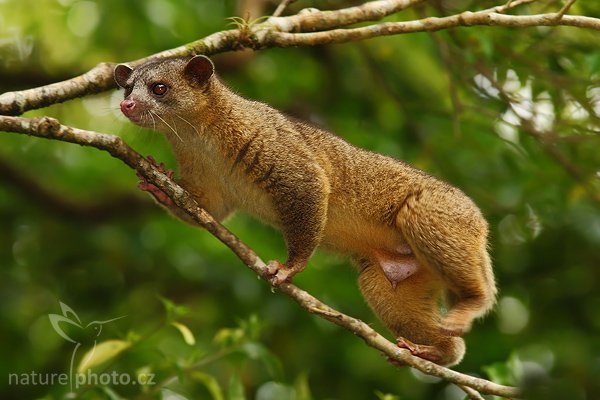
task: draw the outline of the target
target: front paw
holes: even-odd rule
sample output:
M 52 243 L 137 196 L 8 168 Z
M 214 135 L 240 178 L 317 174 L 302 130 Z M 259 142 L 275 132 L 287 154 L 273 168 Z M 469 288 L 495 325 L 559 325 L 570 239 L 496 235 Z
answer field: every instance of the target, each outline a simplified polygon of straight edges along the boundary
M 140 176 L 140 181 L 138 184 L 138 188 L 143 191 L 150 193 L 159 203 L 164 205 L 168 207 L 174 204 L 170 197 L 155 185 L 148 182 L 144 177 Z
M 280 263 L 280 262 L 275 260 L 268 262 L 266 268 L 267 278 L 273 286 L 278 286 L 285 282 L 290 282 L 292 277 L 295 273 L 292 269 L 288 268 L 285 264 Z
M 174 171 L 166 168 L 165 164 L 162 162 L 159 164 L 152 155 L 147 155 L 147 159 L 153 167 L 157 169 L 160 172 L 166 175 L 169 179 L 173 179 Z
M 137 175 L 139 179 L 138 188 L 143 191 L 150 193 L 158 202 L 166 206 L 170 206 L 174 204 L 170 197 L 155 185 L 147 181 L 145 177 L 138 172 Z M 173 179 L 174 171 L 172 170 L 166 170 L 164 163 L 158 164 L 156 160 L 151 156 L 146 157 L 150 163 L 160 172 L 166 175 L 169 179 Z

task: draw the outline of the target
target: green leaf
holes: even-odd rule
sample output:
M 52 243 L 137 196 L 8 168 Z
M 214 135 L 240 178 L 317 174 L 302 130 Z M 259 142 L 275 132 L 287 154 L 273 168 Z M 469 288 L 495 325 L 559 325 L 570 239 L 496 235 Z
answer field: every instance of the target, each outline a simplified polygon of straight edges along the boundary
M 507 385 L 515 385 L 517 382 L 517 377 L 520 373 L 521 365 L 520 361 L 516 355 L 517 354 L 512 354 L 508 361 L 495 363 L 491 365 L 482 367 L 482 370 L 486 372 L 491 380 L 497 383 Z
M 170 323 L 173 326 L 181 333 L 186 343 L 191 346 L 195 345 L 196 341 L 194 336 L 190 329 L 185 325 L 181 323 L 174 321 Z
M 138 332 L 132 330 L 127 332 L 126 339 L 128 342 L 135 343 L 139 341 L 142 337 Z
M 198 371 L 192 371 L 190 375 L 193 379 L 203 384 L 207 389 L 211 395 L 214 400 L 223 400 L 224 398 L 223 393 L 220 386 L 215 378 L 211 375 Z
M 228 395 L 227 400 L 246 400 L 246 398 L 243 385 L 240 378 L 238 373 L 236 371 L 231 377 L 228 387 Z
M 175 304 L 174 302 L 168 299 L 161 296 L 158 296 L 162 303 L 165 308 L 167 315 L 167 319 L 170 321 L 186 315 L 189 313 L 189 307 Z
M 155 379 L 155 373 L 153 373 L 153 369 L 150 365 L 146 365 L 136 370 L 136 375 L 137 383 L 141 386 L 142 392 L 146 392 L 152 388 L 152 385 L 156 384 Z
M 380 391 L 375 391 L 375 393 L 376 395 L 379 400 L 400 400 L 400 397 L 392 394 L 386 393 L 384 393 Z
M 245 338 L 243 330 L 238 328 L 236 329 L 229 328 L 225 328 L 219 330 L 215 335 L 213 339 L 215 343 L 224 347 L 228 347 L 236 345 L 241 343 Z
M 262 325 L 261 322 L 256 314 L 251 314 L 249 318 L 246 320 L 239 321 L 239 325 L 242 330 L 246 333 L 250 340 L 254 340 L 258 338 L 262 329 Z
M 257 390 L 255 400 L 294 400 L 296 398 L 294 389 L 291 387 L 278 382 L 271 381 L 264 384 Z
M 161 390 L 161 400 L 188 400 L 188 398 L 184 396 L 169 389 L 165 388 Z
M 295 400 L 312 400 L 308 378 L 308 372 L 301 372 L 296 378 L 294 382 L 294 387 L 296 394 Z
M 107 340 L 109 341 L 102 342 L 96 345 L 91 349 L 85 353 L 77 369 L 77 373 L 82 373 L 102 363 L 115 357 L 124 350 L 131 346 L 131 342 L 120 340 Z

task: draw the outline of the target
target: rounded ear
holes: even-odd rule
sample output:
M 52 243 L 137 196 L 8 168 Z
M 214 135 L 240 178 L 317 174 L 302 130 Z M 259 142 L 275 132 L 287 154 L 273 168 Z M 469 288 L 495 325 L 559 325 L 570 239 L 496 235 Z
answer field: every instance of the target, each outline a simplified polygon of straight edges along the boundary
M 203 55 L 197 55 L 190 59 L 186 65 L 184 69 L 184 75 L 187 80 L 194 85 L 201 85 L 205 84 L 208 80 L 214 73 L 214 65 L 212 61 L 207 57 Z
M 114 72 L 114 78 L 116 82 L 120 87 L 124 88 L 126 87 L 126 83 L 130 76 L 133 71 L 133 69 L 127 65 L 125 64 L 120 64 L 115 67 Z

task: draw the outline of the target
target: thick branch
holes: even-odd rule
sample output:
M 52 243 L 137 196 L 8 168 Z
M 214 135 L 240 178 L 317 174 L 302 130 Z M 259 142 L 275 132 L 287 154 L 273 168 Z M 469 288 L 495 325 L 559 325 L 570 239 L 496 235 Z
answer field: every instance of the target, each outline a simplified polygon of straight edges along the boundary
M 378 19 L 423 1 L 424 0 L 380 0 L 367 3 L 361 6 L 338 10 L 310 13 L 301 13 L 295 16 L 270 18 L 267 22 L 257 25 L 253 30 L 258 35 L 248 35 L 247 26 L 240 29 L 223 31 L 212 34 L 202 39 L 137 60 L 128 63 L 133 67 L 153 58 L 202 54 L 209 55 L 218 53 L 228 50 L 234 50 L 246 47 L 254 48 L 267 46 L 264 33 L 268 31 L 288 31 L 304 29 L 311 31 L 328 28 L 332 26 L 341 26 L 358 22 Z M 7 115 L 19 115 L 29 110 L 42 108 L 52 104 L 59 103 L 90 94 L 101 92 L 116 87 L 113 77 L 114 63 L 102 63 L 82 75 L 65 81 L 31 89 L 0 94 L 0 114 Z
M 524 28 L 542 26 L 570 26 L 600 30 L 600 19 L 582 16 L 561 16 L 557 13 L 553 13 L 523 16 L 507 15 L 487 11 L 467 12 L 442 18 L 432 17 L 414 21 L 385 23 L 350 29 L 337 29 L 323 32 L 305 33 L 296 33 L 274 32 L 269 34 L 269 46 L 283 47 L 298 46 L 310 46 L 362 40 L 382 36 L 421 32 L 430 32 L 459 27 L 482 26 L 497 26 L 517 28 Z
M 57 120 L 46 117 L 29 119 L 17 117 L 0 116 L 0 130 L 10 132 L 22 133 L 43 138 L 59 140 L 97 148 L 106 151 L 140 173 L 149 181 L 168 194 L 173 201 L 199 224 L 228 246 L 241 260 L 260 276 L 267 279 L 266 264 L 246 245 L 226 228 L 216 221 L 182 188 L 157 170 L 145 159 L 125 143 L 121 138 L 111 135 L 89 131 L 61 125 Z M 427 374 L 437 376 L 461 386 L 466 386 L 486 394 L 492 394 L 505 397 L 518 397 L 520 391 L 515 388 L 496 384 L 486 380 L 459 373 L 411 355 L 409 351 L 397 347 L 362 321 L 339 312 L 318 300 L 307 292 L 290 283 L 284 283 L 277 288 L 292 298 L 304 309 L 342 327 L 359 336 L 370 346 L 382 352 L 386 357 L 411 366 Z
M 348 42 L 380 36 L 447 29 L 463 26 L 497 26 L 521 28 L 537 26 L 573 26 L 600 30 L 600 19 L 590 17 L 563 15 L 567 8 L 554 13 L 520 16 L 501 14 L 508 10 L 523 4 L 534 2 L 536 0 L 516 0 L 502 6 L 476 12 L 468 12 L 441 18 L 434 17 L 404 22 L 392 22 L 351 29 L 331 29 L 361 22 L 377 20 L 423 2 L 423 0 L 379 0 L 368 2 L 360 6 L 331 11 L 301 12 L 296 15 L 284 17 L 271 17 L 265 23 L 243 26 L 238 29 L 218 32 L 196 41 L 145 58 L 130 62 L 133 67 L 153 58 L 199 54 L 209 55 L 226 51 L 245 48 L 283 47 Z M 102 63 L 83 75 L 61 82 L 23 91 L 9 92 L 0 95 L 0 115 L 19 115 L 27 111 L 66 101 L 89 94 L 101 92 L 116 87 L 112 77 L 113 63 Z
M 54 104 L 91 94 L 98 93 L 117 87 L 113 77 L 114 63 L 101 63 L 89 71 L 77 77 L 48 85 L 22 91 L 8 92 L 0 95 L 0 114 L 7 115 L 19 115 L 29 110 L 42 108 Z M 237 30 L 230 30 L 216 33 L 197 41 L 144 58 L 128 63 L 133 67 L 154 58 L 163 57 L 183 56 L 193 54 L 204 54 L 209 55 L 235 48 L 241 32 Z
M 77 77 L 60 82 L 54 83 L 36 88 L 19 91 L 5 93 L 0 96 L 0 114 L 9 115 L 19 115 L 28 110 L 46 107 L 52 104 L 63 102 L 74 98 L 83 96 L 87 94 L 99 93 L 113 86 L 112 72 L 115 65 L 108 63 L 101 63 L 86 73 Z
M 371 1 L 358 6 L 331 11 L 302 11 L 297 15 L 286 17 L 270 18 L 267 23 L 273 26 L 278 30 L 284 32 L 311 32 L 340 27 L 362 22 L 379 20 L 389 15 L 393 14 L 420 3 L 424 2 L 424 0 L 379 0 L 377 1 Z

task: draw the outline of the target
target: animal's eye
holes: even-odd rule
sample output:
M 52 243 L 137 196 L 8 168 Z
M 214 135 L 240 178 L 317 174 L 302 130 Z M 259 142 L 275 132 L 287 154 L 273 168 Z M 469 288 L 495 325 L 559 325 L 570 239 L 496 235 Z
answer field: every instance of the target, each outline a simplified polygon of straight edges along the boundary
M 129 86 L 125 88 L 125 92 L 124 96 L 126 97 L 130 95 L 133 89 L 133 87 L 131 86 Z
M 168 88 L 165 84 L 161 83 L 157 83 L 152 86 L 152 92 L 156 95 L 161 96 L 165 94 L 167 92 Z

